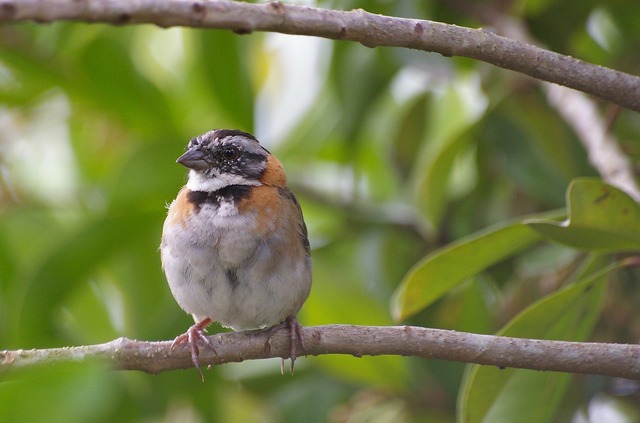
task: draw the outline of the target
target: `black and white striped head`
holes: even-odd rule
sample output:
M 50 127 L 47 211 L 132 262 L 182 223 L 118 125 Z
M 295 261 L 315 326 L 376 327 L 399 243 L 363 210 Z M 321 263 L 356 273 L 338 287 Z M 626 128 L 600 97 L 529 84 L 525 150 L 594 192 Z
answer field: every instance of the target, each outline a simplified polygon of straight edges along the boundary
M 225 187 L 233 185 L 261 185 L 260 179 L 266 170 L 269 157 L 269 152 L 263 147 L 259 143 L 253 135 L 238 130 L 216 129 L 191 139 L 185 153 L 177 159 L 177 162 L 190 169 L 187 187 L 194 191 L 213 192 Z

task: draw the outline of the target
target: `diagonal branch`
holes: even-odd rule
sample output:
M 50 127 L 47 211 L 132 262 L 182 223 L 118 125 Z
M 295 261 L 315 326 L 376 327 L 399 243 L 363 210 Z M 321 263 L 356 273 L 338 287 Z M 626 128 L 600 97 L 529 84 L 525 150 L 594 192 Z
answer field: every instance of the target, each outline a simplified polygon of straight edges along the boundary
M 401 18 L 372 14 L 362 10 L 339 11 L 292 5 L 275 2 L 256 4 L 218 0 L 201 1 L 191 0 L 0 0 L 0 23 L 24 21 L 49 22 L 64 20 L 107 23 L 116 25 L 149 23 L 164 27 L 176 26 L 227 29 L 243 34 L 259 31 L 279 32 L 287 34 L 304 35 L 359 42 L 368 47 L 387 46 L 402 47 L 440 53 L 445 56 L 464 56 L 529 75 L 535 78 L 576 89 L 640 112 L 640 78 L 632 75 L 599 66 L 501 36 L 484 29 L 473 29 L 424 20 Z
M 356 356 L 399 355 L 496 366 L 500 368 L 513 368 L 603 375 L 633 379 L 640 379 L 640 345 L 630 344 L 587 343 L 541 340 L 494 336 L 408 326 L 382 327 L 374 326 L 328 325 L 304 328 L 307 354 L 313 356 L 327 354 L 344 354 Z M 156 342 L 134 341 L 123 337 L 104 344 L 65 348 L 33 350 L 0 351 L 0 372 L 11 369 L 58 362 L 81 362 L 93 359 L 101 360 L 123 370 L 139 370 L 150 373 L 159 373 L 165 371 L 192 367 L 189 350 L 183 346 L 170 350 L 171 341 Z M 266 331 L 227 333 L 210 336 L 216 352 L 201 348 L 200 355 L 201 365 L 211 365 L 274 357 L 287 357 L 290 349 L 285 331 L 274 334 L 268 348 Z
M 601 116 L 594 101 L 579 91 L 571 90 L 561 86 L 538 81 L 542 86 L 546 94 L 548 101 L 559 113 L 566 122 L 574 131 L 587 152 L 590 162 L 606 182 L 623 190 L 640 203 L 640 188 L 636 181 L 631 161 L 623 152 L 618 141 L 608 128 L 608 122 Z M 524 41 L 531 42 L 532 38 L 523 25 L 516 21 L 502 15 L 483 13 L 481 15 L 492 25 L 511 38 Z

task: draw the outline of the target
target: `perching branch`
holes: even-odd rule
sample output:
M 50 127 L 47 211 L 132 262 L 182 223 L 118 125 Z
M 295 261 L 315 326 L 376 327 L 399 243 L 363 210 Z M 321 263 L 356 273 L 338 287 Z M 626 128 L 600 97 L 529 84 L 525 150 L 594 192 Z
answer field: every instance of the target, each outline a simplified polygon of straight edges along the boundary
M 287 34 L 304 35 L 359 42 L 368 47 L 387 46 L 401 47 L 440 53 L 445 56 L 464 56 L 523 73 L 535 78 L 576 89 L 640 112 L 640 77 L 595 65 L 501 36 L 484 29 L 473 29 L 424 20 L 401 18 L 372 14 L 363 10 L 345 11 L 328 10 L 280 3 L 253 4 L 219 0 L 38 0 L 0 0 L 0 23 L 24 21 L 49 22 L 64 20 L 107 23 L 116 25 L 149 23 L 164 27 L 176 26 L 227 29 L 243 34 L 259 31 L 279 32 Z
M 566 342 L 494 336 L 408 326 L 382 327 L 336 325 L 304 327 L 307 354 L 313 356 L 327 354 L 344 354 L 356 356 L 401 355 L 496 366 L 500 368 L 522 368 L 526 369 L 603 375 L 633 379 L 640 379 L 640 345 Z M 187 348 L 183 345 L 171 351 L 169 341 L 159 342 L 133 341 L 123 337 L 104 344 L 57 349 L 0 351 L 0 371 L 23 367 L 60 362 L 81 362 L 96 359 L 109 363 L 115 368 L 127 370 L 139 370 L 151 373 L 158 373 L 169 370 L 192 368 L 192 364 Z M 267 336 L 265 332 L 220 333 L 211 337 L 216 353 L 206 348 L 200 348 L 200 361 L 202 365 L 210 365 L 274 357 L 288 357 L 289 350 L 288 337 L 284 330 L 272 335 L 270 348 L 266 348 Z

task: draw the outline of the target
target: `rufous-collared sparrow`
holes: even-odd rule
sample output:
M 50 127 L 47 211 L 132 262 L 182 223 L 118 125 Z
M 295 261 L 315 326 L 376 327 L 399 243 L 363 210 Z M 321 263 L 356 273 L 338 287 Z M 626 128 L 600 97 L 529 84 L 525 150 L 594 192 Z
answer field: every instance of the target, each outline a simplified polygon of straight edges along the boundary
M 311 258 L 306 226 L 297 199 L 286 185 L 286 176 L 279 160 L 262 147 L 253 135 L 237 130 L 217 129 L 191 139 L 186 152 L 176 161 L 190 169 L 187 183 L 170 206 L 163 230 L 161 246 L 161 260 L 171 292 L 182 309 L 193 316 L 196 323 L 174 340 L 172 347 L 187 342 L 190 346 L 192 361 L 202 377 L 198 359 L 198 341 L 213 348 L 211 341 L 204 335 L 205 328 L 214 321 L 237 331 L 286 326 L 289 330 L 291 346 L 291 371 L 296 358 L 296 344 L 299 340 L 304 350 L 304 341 L 300 326 L 295 316 L 309 295 L 311 284 Z

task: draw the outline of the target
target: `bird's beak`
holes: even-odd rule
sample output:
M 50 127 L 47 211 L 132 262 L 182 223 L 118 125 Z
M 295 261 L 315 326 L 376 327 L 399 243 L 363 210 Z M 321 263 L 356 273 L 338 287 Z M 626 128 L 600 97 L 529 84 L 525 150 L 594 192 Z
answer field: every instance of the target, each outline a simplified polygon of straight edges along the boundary
M 176 162 L 188 168 L 195 170 L 203 170 L 209 168 L 210 164 L 206 161 L 204 153 L 200 149 L 196 148 L 191 148 L 178 158 Z

